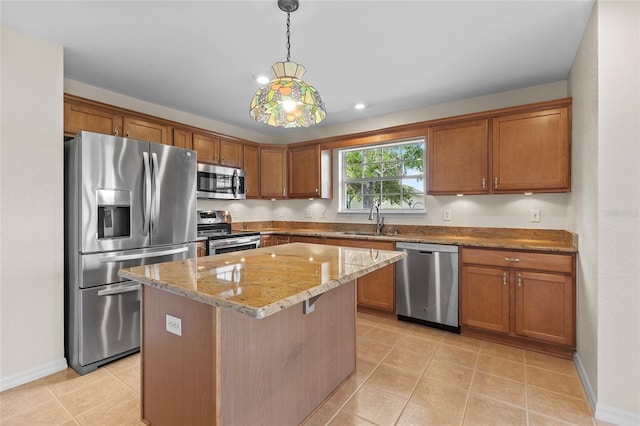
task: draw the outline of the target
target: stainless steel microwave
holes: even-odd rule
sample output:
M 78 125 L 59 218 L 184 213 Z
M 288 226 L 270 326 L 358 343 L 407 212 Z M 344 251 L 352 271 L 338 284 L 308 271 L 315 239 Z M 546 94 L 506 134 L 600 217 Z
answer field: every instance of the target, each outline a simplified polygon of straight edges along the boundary
M 198 163 L 197 168 L 197 198 L 206 199 L 218 199 L 235 200 L 246 199 L 245 182 L 245 174 L 244 170 L 233 168 L 213 165 L 202 163 Z

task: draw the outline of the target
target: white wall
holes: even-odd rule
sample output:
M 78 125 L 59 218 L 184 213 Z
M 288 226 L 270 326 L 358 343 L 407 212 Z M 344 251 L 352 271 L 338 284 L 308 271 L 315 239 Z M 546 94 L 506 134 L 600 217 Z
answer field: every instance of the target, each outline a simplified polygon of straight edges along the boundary
M 598 109 L 598 15 L 596 5 L 586 28 L 568 78 L 568 94 L 573 97 L 572 174 L 573 189 L 571 200 L 575 213 L 575 221 L 574 230 L 580 235 L 580 249 L 577 261 L 577 350 L 576 361 L 579 366 L 591 405 L 595 408 L 597 397 L 597 358 L 598 342 L 597 337 L 598 289 Z
M 66 368 L 63 344 L 63 144 L 63 48 L 43 42 L 2 27 L 1 32 L 1 61 L 0 208 L 0 391 Z
M 599 418 L 623 424 L 640 424 L 640 1 L 599 1 L 598 6 L 598 195 L 598 255 L 597 264 L 598 294 L 597 331 L 598 343 L 597 390 L 598 400 L 596 413 Z

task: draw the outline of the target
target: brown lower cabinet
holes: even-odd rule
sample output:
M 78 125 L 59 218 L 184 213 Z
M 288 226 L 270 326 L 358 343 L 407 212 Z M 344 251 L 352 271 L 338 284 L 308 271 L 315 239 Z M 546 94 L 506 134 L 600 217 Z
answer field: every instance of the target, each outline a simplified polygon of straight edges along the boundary
M 260 241 L 260 247 L 266 247 L 285 244 L 291 243 L 289 235 L 274 234 L 269 235 L 262 235 Z
M 200 257 L 207 256 L 207 247 L 208 241 L 198 241 L 196 247 L 197 257 Z
M 395 313 L 395 265 L 389 265 L 361 277 L 357 279 L 357 302 L 359 306 L 370 308 L 389 313 Z M 372 256 L 376 256 L 376 250 L 394 250 L 396 245 L 392 242 L 385 242 L 365 240 L 327 238 L 325 244 L 332 245 L 370 249 Z
M 468 248 L 461 248 L 460 319 L 463 333 L 486 338 L 527 348 L 571 357 L 575 348 L 575 254 L 567 254 Z

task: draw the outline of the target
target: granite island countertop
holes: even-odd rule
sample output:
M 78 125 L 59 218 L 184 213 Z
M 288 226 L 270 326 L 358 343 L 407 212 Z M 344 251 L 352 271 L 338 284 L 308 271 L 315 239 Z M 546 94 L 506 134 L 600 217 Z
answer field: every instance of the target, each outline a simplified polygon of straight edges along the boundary
M 263 318 L 321 294 L 375 270 L 391 264 L 406 256 L 404 252 L 354 248 L 302 243 L 294 243 L 185 260 L 126 268 L 119 272 L 120 276 L 210 305 L 231 309 L 254 318 Z

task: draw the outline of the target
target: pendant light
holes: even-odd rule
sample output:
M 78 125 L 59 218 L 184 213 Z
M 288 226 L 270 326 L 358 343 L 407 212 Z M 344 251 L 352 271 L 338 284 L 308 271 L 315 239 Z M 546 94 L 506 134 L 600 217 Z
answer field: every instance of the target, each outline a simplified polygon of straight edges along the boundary
M 250 113 L 251 117 L 257 121 L 276 127 L 290 128 L 305 127 L 320 123 L 326 116 L 326 112 L 324 102 L 316 89 L 301 79 L 306 70 L 305 67 L 290 60 L 290 13 L 298 9 L 299 0 L 278 0 L 278 5 L 281 10 L 287 13 L 286 30 L 287 44 L 287 54 L 285 62 L 277 62 L 272 66 L 273 80 L 257 90 L 251 102 Z

